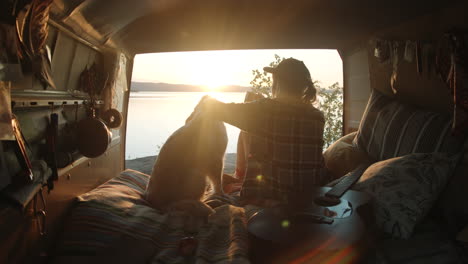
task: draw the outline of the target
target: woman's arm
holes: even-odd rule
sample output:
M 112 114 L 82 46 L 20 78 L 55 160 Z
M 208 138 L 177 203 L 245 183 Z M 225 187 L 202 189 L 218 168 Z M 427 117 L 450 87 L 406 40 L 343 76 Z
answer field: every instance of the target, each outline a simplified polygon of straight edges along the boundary
M 254 133 L 260 129 L 262 121 L 264 121 L 265 109 L 265 104 L 264 100 L 260 100 L 244 103 L 224 103 L 208 96 L 204 96 L 196 108 L 202 111 L 211 118 L 213 118 L 227 123 L 237 127 L 242 130 Z

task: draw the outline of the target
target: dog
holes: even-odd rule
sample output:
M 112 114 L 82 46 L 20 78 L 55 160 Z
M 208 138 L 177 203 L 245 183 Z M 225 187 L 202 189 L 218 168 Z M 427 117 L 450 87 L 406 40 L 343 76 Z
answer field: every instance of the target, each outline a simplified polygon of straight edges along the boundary
M 206 115 L 201 106 L 206 97 L 200 100 L 194 111 L 187 119 L 184 125 L 174 132 L 167 140 L 162 147 L 153 168 L 149 183 L 146 190 L 146 198 L 152 207 L 163 211 L 180 210 L 192 211 L 193 215 L 208 215 L 214 211 L 207 205 L 203 204 L 201 200 L 205 193 L 207 178 L 215 194 L 223 195 L 222 180 L 225 154 L 228 140 L 225 124 L 221 121 L 215 120 Z

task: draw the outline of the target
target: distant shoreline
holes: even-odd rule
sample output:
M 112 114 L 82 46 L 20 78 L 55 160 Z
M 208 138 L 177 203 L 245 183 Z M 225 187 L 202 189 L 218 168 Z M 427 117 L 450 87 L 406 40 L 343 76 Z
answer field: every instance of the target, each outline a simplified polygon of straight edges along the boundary
M 202 86 L 197 85 L 175 84 L 162 83 L 140 82 L 132 82 L 131 87 L 131 92 L 206 92 L 206 89 Z M 220 87 L 216 89 L 216 92 L 247 92 L 252 88 L 236 85 L 226 85 Z

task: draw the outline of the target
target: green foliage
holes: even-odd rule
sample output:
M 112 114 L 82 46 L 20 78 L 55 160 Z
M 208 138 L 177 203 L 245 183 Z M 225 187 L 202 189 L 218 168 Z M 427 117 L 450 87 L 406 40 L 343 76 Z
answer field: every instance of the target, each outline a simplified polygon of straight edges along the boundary
M 268 73 L 262 70 L 254 69 L 256 70 L 252 70 L 252 73 L 254 77 L 250 83 L 252 86 L 251 91 L 255 93 L 263 95 L 265 97 L 270 98 L 272 95 L 272 89 L 271 91 L 272 83 L 272 79 L 271 74 Z M 276 67 L 281 61 L 285 59 L 286 58 L 281 58 L 279 55 L 275 54 L 275 60 L 268 65 L 271 67 Z
M 343 116 L 343 88 L 337 83 L 335 83 L 327 88 L 320 88 L 316 86 L 318 90 L 318 108 L 324 113 L 325 121 L 324 133 L 323 137 L 324 141 L 324 148 L 326 148 L 342 136 Z
M 342 128 L 343 122 L 342 118 L 343 108 L 343 90 L 337 82 L 327 88 L 321 88 L 319 85 L 320 81 L 314 81 L 314 84 L 317 89 L 317 102 L 314 104 L 324 113 L 325 121 L 324 133 L 323 137 L 324 141 L 324 149 L 326 148 L 342 136 Z M 262 95 L 269 98 L 271 97 L 271 92 L 272 80 L 271 75 L 261 70 L 255 69 L 257 70 L 252 70 L 253 78 L 250 83 L 252 86 L 251 91 Z M 268 65 L 271 67 L 275 67 L 285 58 L 281 58 L 278 54 L 274 54 L 275 60 Z

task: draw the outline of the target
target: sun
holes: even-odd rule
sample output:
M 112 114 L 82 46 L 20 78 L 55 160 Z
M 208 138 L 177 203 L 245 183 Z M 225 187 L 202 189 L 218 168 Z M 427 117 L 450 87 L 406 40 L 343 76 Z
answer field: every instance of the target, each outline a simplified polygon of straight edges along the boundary
M 225 83 L 227 82 L 226 73 L 219 69 L 217 69 L 213 67 L 206 67 L 202 69 L 200 69 L 200 77 L 199 83 L 206 91 L 211 92 L 215 92 L 221 90 L 219 89 L 228 84 Z
M 227 65 L 226 61 L 229 61 L 223 54 L 217 53 L 215 54 L 207 54 L 199 59 L 197 67 L 194 67 L 191 72 L 192 82 L 199 85 L 204 88 L 208 92 L 213 92 L 218 91 L 222 87 L 228 85 L 229 80 L 233 78 L 230 75 L 231 70 L 225 65 Z
M 209 78 L 204 82 L 206 83 L 202 84 L 203 88 L 209 92 L 214 92 L 218 91 L 221 87 L 225 86 L 224 80 L 221 78 Z

